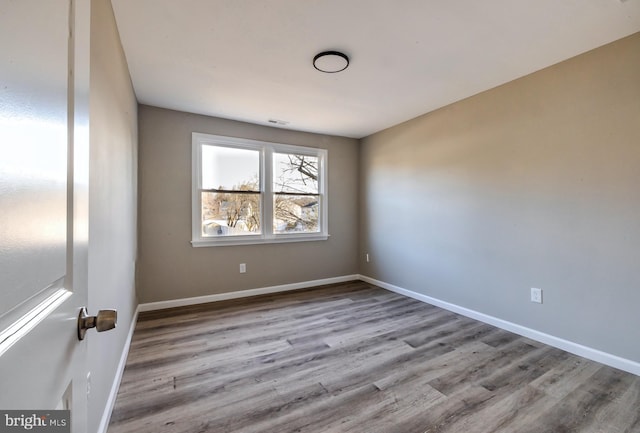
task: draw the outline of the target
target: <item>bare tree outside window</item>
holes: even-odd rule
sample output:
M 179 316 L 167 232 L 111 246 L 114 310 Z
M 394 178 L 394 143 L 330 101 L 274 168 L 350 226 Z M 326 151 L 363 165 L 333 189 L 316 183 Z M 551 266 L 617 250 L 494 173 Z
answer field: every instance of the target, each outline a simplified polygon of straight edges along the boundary
M 322 149 L 257 141 L 248 139 L 193 133 L 192 210 L 192 242 L 193 246 L 242 245 L 260 243 L 322 240 L 327 240 L 326 171 L 327 150 Z
M 314 156 L 276 153 L 274 157 L 274 232 L 279 233 L 302 232 L 315 232 L 319 230 L 318 158 Z M 260 189 L 257 174 L 253 179 L 231 187 L 220 186 L 213 191 L 203 192 L 202 203 L 203 231 L 205 235 L 234 235 L 256 233 L 260 233 Z
M 252 181 L 243 183 L 232 188 L 233 192 L 203 192 L 202 203 L 203 232 L 207 235 L 233 235 L 255 233 L 260 233 L 260 201 L 259 183 L 256 179 Z
M 275 233 L 305 232 L 319 232 L 319 197 L 318 180 L 319 160 L 317 156 L 275 153 L 274 158 L 274 229 Z
M 260 161 L 260 152 L 256 150 L 219 146 L 204 146 L 202 150 L 202 181 L 204 189 L 201 193 L 202 217 L 202 235 L 211 236 L 221 235 L 228 236 L 261 233 L 261 192 L 259 179 Z

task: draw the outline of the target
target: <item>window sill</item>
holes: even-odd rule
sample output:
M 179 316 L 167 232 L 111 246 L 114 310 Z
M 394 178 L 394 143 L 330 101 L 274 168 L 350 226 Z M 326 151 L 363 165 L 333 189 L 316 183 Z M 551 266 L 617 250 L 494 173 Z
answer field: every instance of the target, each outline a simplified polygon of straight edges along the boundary
M 246 236 L 224 237 L 192 240 L 191 243 L 193 248 L 206 247 L 232 246 L 243 245 L 255 245 L 264 244 L 287 243 L 299 242 L 324 241 L 328 239 L 331 236 L 327 234 L 309 234 L 307 235 L 281 235 L 271 238 L 266 238 L 258 236 Z

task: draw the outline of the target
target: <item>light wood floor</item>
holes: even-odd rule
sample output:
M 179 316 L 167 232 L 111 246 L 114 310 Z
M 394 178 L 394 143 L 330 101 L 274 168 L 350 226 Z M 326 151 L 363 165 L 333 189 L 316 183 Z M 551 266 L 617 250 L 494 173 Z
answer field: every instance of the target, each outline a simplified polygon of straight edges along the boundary
M 640 432 L 640 378 L 452 313 L 358 281 L 304 291 L 140 314 L 108 433 L 215 432 L 361 432 L 365 433 L 485 432 L 531 433 L 590 432 L 609 433 Z

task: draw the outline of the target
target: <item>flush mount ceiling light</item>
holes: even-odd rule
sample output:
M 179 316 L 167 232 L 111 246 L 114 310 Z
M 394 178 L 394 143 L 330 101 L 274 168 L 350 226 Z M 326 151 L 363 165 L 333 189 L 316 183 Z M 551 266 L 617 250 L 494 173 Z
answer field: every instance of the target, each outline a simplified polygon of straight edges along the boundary
M 349 64 L 349 58 L 343 53 L 335 51 L 326 51 L 318 54 L 314 57 L 313 62 L 314 67 L 321 72 L 330 73 L 336 73 L 345 70 Z

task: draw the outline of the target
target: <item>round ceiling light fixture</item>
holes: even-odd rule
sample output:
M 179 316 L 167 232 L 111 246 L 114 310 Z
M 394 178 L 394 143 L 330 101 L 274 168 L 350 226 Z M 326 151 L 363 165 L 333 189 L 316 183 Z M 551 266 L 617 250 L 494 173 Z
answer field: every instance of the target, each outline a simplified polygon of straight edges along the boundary
M 336 73 L 345 70 L 349 64 L 349 58 L 343 53 L 336 51 L 326 51 L 318 54 L 314 57 L 313 62 L 314 67 L 321 72 L 330 73 Z

